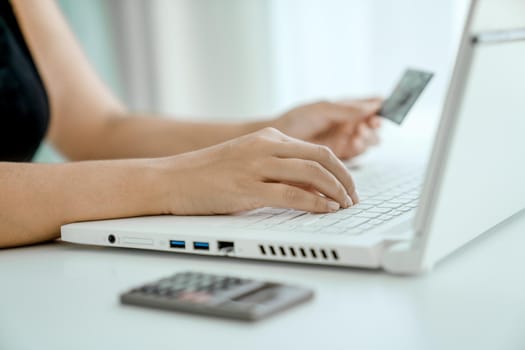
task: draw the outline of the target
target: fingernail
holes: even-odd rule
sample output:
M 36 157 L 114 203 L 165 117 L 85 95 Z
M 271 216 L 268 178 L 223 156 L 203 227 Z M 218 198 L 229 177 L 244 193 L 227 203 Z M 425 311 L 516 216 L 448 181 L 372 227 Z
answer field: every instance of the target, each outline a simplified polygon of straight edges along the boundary
M 332 201 L 328 201 L 328 206 L 330 211 L 334 212 L 340 209 L 340 207 L 339 203 Z
M 354 198 L 356 198 L 356 203 L 353 204 L 357 204 L 360 200 L 357 192 L 354 192 L 353 195 Z
M 350 196 L 348 195 L 346 195 L 345 201 L 346 207 L 349 207 L 353 205 L 353 202 Z

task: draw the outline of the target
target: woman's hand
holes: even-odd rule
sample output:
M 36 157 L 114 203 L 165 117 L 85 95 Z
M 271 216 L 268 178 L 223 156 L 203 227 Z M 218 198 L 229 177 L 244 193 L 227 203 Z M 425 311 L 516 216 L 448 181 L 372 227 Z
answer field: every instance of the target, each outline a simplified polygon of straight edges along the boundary
M 263 207 L 290 208 L 319 213 L 336 211 L 341 208 L 347 208 L 358 201 L 353 180 L 343 164 L 328 147 L 309 143 L 292 138 L 273 128 L 266 128 L 257 132 L 208 148 L 168 158 L 159 159 L 167 177 L 164 182 L 167 187 L 168 205 L 167 212 L 178 215 L 200 215 L 233 213 Z
M 382 100 L 378 98 L 346 101 L 341 103 L 321 102 L 301 106 L 291 110 L 273 122 L 273 126 L 288 135 L 311 142 L 329 146 L 340 159 L 349 159 L 362 153 L 379 142 L 377 131 L 381 124 L 380 119 L 377 114 L 381 106 Z

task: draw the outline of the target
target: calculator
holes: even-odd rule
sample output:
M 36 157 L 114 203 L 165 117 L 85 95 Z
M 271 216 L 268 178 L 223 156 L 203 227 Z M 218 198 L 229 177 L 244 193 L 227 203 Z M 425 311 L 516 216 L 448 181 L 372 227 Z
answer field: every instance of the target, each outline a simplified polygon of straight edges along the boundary
M 314 294 L 312 290 L 301 287 L 237 277 L 203 273 L 189 271 L 176 274 L 132 289 L 120 295 L 120 300 L 123 304 L 208 315 L 250 321 L 258 320 L 312 299 Z

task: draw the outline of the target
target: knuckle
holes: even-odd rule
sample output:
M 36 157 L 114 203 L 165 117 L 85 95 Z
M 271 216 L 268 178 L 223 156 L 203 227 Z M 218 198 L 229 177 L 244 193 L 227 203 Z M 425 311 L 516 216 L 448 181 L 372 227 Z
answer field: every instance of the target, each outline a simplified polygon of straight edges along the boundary
M 314 202 L 312 204 L 315 211 L 323 211 L 327 208 L 327 204 L 326 200 L 319 196 L 317 196 L 311 200 Z
M 266 127 L 261 130 L 262 135 L 263 134 L 266 135 L 270 135 L 274 136 L 282 134 L 281 133 L 279 130 L 273 127 Z
M 260 208 L 264 206 L 264 202 L 260 195 L 256 195 L 252 197 L 247 201 L 247 206 L 254 209 L 256 208 Z
M 317 175 L 323 173 L 323 169 L 321 165 L 318 163 L 314 161 L 306 161 L 305 164 L 308 170 L 312 171 L 313 172 Z
M 255 137 L 254 138 L 254 142 L 260 144 L 266 144 L 270 143 L 270 140 L 268 138 L 261 134 L 260 134 Z
M 320 164 L 314 161 L 309 161 L 307 164 L 307 172 L 311 174 L 310 175 L 312 183 L 326 182 L 327 178 L 329 181 L 332 178 L 331 173 Z
M 283 192 L 283 197 L 286 203 L 294 203 L 300 200 L 300 192 L 296 189 L 292 187 L 288 187 L 290 188 L 286 188 Z
M 258 132 L 256 133 L 251 135 L 249 139 L 249 142 L 245 145 L 247 148 L 254 147 L 260 148 L 271 144 L 272 142 L 269 138 L 262 133 Z
M 327 146 L 323 145 L 319 145 L 318 147 L 317 145 L 317 150 L 321 156 L 326 156 L 330 154 L 331 152 L 330 148 Z
M 328 146 L 324 145 L 318 145 L 317 148 L 318 153 L 319 157 L 324 158 L 332 158 L 334 155 L 332 151 Z

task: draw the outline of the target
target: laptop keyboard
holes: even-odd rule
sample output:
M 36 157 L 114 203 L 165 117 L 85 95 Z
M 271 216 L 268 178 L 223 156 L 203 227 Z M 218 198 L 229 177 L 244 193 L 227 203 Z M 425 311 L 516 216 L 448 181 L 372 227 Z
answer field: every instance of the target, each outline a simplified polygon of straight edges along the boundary
M 422 181 L 420 168 L 413 167 L 394 170 L 396 167 L 377 166 L 356 172 L 354 176 L 360 199 L 360 203 L 349 208 L 340 210 L 334 213 L 322 214 L 313 214 L 289 209 L 267 208 L 258 209 L 242 215 L 244 220 L 237 221 L 238 226 L 246 228 L 262 230 L 282 230 L 318 234 L 325 234 L 356 235 L 364 233 L 378 226 L 389 222 L 405 214 L 413 212 L 417 206 Z

